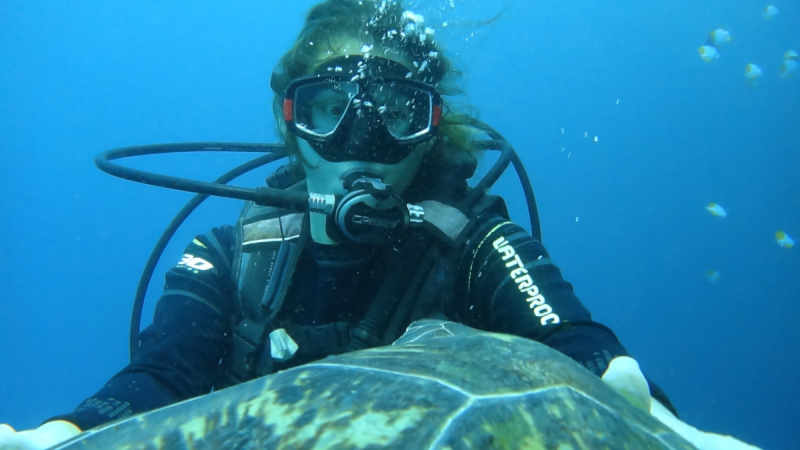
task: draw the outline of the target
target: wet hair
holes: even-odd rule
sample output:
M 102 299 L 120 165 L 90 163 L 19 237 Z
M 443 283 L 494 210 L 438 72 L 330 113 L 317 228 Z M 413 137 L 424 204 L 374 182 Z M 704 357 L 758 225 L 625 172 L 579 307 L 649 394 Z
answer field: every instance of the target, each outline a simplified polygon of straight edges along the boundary
M 433 31 L 417 20 L 413 13 L 406 10 L 401 0 L 324 0 L 310 9 L 300 33 L 292 46 L 281 58 L 271 77 L 270 85 L 274 93 L 273 109 L 279 133 L 290 155 L 298 156 L 296 137 L 287 130 L 283 120 L 283 95 L 288 82 L 312 73 L 329 59 L 341 55 L 346 41 L 356 41 L 359 45 L 351 54 L 360 54 L 371 48 L 378 53 L 411 65 L 411 78 L 434 86 L 443 97 L 444 109 L 440 128 L 431 149 L 426 156 L 414 181 L 429 184 L 446 173 L 464 181 L 472 176 L 477 165 L 476 148 L 470 144 L 472 133 L 447 97 L 464 93 L 457 85 L 463 73 L 435 40 Z

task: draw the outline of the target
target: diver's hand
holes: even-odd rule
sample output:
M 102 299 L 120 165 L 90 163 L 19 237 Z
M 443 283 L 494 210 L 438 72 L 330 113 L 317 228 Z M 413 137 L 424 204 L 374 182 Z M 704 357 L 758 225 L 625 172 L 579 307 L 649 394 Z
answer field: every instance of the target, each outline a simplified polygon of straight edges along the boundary
M 730 436 L 701 431 L 680 420 L 658 401 L 650 396 L 648 384 L 635 359 L 625 356 L 613 358 L 608 368 L 601 378 L 604 382 L 637 407 L 649 413 L 701 450 L 758 450 L 758 448 L 745 443 Z
M 645 411 L 649 412 L 651 407 L 651 400 L 648 383 L 640 369 L 638 364 L 633 358 L 626 356 L 621 356 L 613 359 L 601 378 L 604 382 L 635 406 Z
M 35 429 L 16 432 L 13 428 L 6 424 L 0 424 L 0 449 L 5 450 L 43 450 L 65 441 L 81 433 L 80 429 L 72 423 L 61 420 L 57 420 L 48 422 Z

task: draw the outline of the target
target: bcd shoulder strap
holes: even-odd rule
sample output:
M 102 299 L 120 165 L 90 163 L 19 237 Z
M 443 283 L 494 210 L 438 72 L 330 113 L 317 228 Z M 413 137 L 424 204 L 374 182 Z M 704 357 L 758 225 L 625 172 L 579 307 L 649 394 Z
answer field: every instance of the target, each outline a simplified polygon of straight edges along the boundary
M 259 357 L 265 350 L 266 341 L 265 337 L 271 330 L 268 326 L 279 310 L 291 283 L 291 277 L 308 236 L 307 218 L 305 214 L 247 203 L 244 207 L 237 223 L 236 244 L 236 258 L 233 265 L 233 278 L 237 285 L 236 293 L 239 312 L 238 322 L 233 331 L 231 352 L 222 364 L 225 368 L 217 389 L 246 381 L 261 373 L 269 373 L 271 358 Z

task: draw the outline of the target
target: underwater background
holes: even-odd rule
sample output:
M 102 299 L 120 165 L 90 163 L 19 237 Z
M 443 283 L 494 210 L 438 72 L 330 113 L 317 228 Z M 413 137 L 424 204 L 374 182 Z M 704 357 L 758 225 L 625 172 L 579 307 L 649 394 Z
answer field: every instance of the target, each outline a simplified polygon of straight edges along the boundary
M 523 1 L 433 0 L 407 2 L 465 67 L 465 99 L 519 151 L 536 188 L 545 246 L 596 320 L 612 328 L 649 377 L 664 389 L 686 422 L 703 430 L 729 434 L 766 449 L 800 449 L 800 329 L 800 249 L 776 245 L 776 230 L 800 239 L 800 79 L 777 75 L 786 50 L 800 51 L 800 2 L 774 3 L 781 13 L 768 20 L 761 16 L 767 2 L 748 0 L 572 1 Z M 0 3 L 0 113 L 1 161 L 0 422 L 27 429 L 54 415 L 72 410 L 127 363 L 130 306 L 142 267 L 162 229 L 192 194 L 131 183 L 101 173 L 93 164 L 94 155 L 109 148 L 156 143 L 200 141 L 276 142 L 268 78 L 279 57 L 292 44 L 313 1 L 81 1 L 7 0 Z M 149 323 L 166 268 L 177 262 L 192 236 L 237 219 L 240 201 L 210 199 L 188 220 L 166 251 L 149 293 L 144 316 Z M 247 159 L 247 155 L 228 155 L 169 155 L 125 162 L 136 167 L 208 181 Z M 519 182 L 508 172 L 493 191 L 507 198 L 514 220 L 528 227 Z M 718 26 L 730 31 L 733 41 L 720 45 L 718 59 L 705 63 L 697 50 Z M 756 86 L 744 77 L 745 66 L 752 63 L 764 70 Z M 264 169 L 233 184 L 256 186 L 263 181 Z M 728 217 L 715 217 L 705 208 L 711 201 L 725 207 Z M 487 26 L 476 24 L 499 13 L 499 18 Z

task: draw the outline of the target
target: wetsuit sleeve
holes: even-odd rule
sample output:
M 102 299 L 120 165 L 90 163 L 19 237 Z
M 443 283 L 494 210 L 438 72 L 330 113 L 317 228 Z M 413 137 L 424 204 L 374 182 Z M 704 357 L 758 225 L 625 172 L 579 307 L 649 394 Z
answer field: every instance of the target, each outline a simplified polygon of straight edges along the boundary
M 590 313 L 577 298 L 570 283 L 564 280 L 559 269 L 553 263 L 543 245 L 519 226 L 495 214 L 479 222 L 469 239 L 464 257 L 459 266 L 459 285 L 466 293 L 472 319 L 491 330 L 526 337 L 543 343 L 569 356 L 600 376 L 607 367 L 607 362 L 617 356 L 627 355 L 627 352 L 610 329 L 592 320 Z
M 491 214 L 478 219 L 468 240 L 457 270 L 457 288 L 466 302 L 462 307 L 462 314 L 477 327 L 528 338 L 545 344 L 567 355 L 597 375 L 602 376 L 612 359 L 619 356 L 630 356 L 615 334 L 607 327 L 593 320 L 589 312 L 576 296 L 570 283 L 564 280 L 560 271 L 551 260 L 544 246 L 521 227 L 496 214 Z M 650 383 L 651 395 L 675 412 L 669 400 L 658 387 Z
M 95 427 L 109 421 L 150 410 L 210 392 L 220 369 L 220 361 L 230 347 L 233 316 L 233 287 L 230 272 L 234 241 L 232 227 L 225 226 L 195 238 L 187 248 L 180 262 L 168 271 L 163 293 L 156 306 L 153 323 L 140 333 L 140 350 L 134 360 L 94 395 L 80 404 L 74 412 L 48 420 L 60 419 L 70 421 L 83 430 Z

